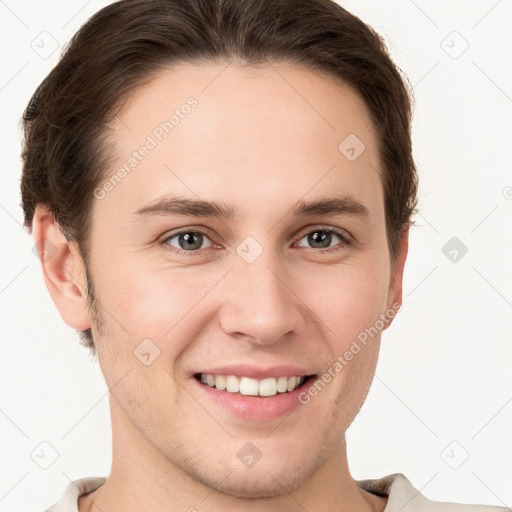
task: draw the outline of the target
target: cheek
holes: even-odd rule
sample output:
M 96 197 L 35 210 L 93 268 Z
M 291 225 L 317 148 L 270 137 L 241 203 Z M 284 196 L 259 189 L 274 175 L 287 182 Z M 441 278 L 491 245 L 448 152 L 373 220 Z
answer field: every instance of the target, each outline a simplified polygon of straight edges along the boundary
M 155 272 L 146 268 L 140 268 L 135 264 L 127 264 L 124 269 L 120 268 L 115 275 L 105 275 L 104 290 L 103 296 L 106 297 L 112 308 L 129 331 L 162 336 L 177 322 L 186 315 L 187 311 L 196 303 L 204 293 L 203 288 L 207 285 L 200 282 L 191 274 L 186 275 L 172 270 Z
M 366 265 L 347 265 L 330 268 L 328 272 L 324 269 L 315 274 L 309 275 L 307 283 L 303 284 L 302 298 L 317 318 L 326 338 L 331 340 L 331 344 L 337 353 L 345 350 L 345 346 L 366 329 L 374 325 L 386 308 L 387 288 L 387 277 L 379 265 L 374 263 Z

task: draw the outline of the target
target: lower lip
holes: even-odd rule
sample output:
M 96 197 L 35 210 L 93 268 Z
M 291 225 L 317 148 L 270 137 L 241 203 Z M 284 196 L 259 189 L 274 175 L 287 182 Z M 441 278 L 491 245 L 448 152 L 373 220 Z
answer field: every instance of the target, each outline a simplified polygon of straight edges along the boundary
M 298 388 L 290 392 L 280 393 L 270 397 L 250 396 L 218 390 L 193 378 L 195 382 L 208 398 L 226 409 L 237 416 L 248 420 L 259 421 L 264 421 L 278 418 L 283 415 L 292 411 L 295 407 L 303 405 L 299 400 L 299 394 L 305 390 L 310 379 L 304 383 Z

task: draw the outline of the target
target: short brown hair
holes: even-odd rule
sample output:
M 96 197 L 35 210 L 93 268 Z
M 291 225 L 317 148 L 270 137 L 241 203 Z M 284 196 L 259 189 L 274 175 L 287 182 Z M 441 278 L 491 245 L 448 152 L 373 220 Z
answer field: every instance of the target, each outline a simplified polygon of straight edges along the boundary
M 352 87 L 366 104 L 378 135 L 384 192 L 387 240 L 392 266 L 396 262 L 403 232 L 410 222 L 417 203 L 417 173 L 412 154 L 411 139 L 412 91 L 405 76 L 391 60 L 382 37 L 359 19 L 331 0 L 122 0 L 104 7 L 85 23 L 66 46 L 58 63 L 37 88 L 24 113 L 23 172 L 21 182 L 22 204 L 26 226 L 30 233 L 35 207 L 38 203 L 47 204 L 66 238 L 76 242 L 87 268 L 93 192 L 107 174 L 111 156 L 104 145 L 108 122 L 113 119 L 130 92 L 146 83 L 160 71 L 173 64 L 218 61 L 236 61 L 248 66 L 283 61 L 324 73 Z M 96 354 L 91 330 L 79 331 L 81 343 Z M 89 304 L 93 306 L 92 282 L 87 272 Z

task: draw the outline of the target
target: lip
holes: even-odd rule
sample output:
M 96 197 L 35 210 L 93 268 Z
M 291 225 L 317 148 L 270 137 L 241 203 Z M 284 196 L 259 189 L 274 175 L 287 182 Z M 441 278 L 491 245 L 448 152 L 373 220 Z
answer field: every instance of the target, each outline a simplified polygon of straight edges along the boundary
M 250 396 L 218 390 L 214 387 L 202 383 L 196 378 L 191 379 L 199 389 L 199 393 L 204 393 L 205 398 L 209 401 L 224 409 L 230 414 L 238 418 L 251 421 L 267 421 L 279 418 L 289 413 L 298 406 L 304 405 L 299 401 L 299 396 L 309 385 L 311 379 L 307 379 L 300 387 L 290 392 L 280 393 L 270 397 Z M 216 373 L 221 369 L 229 367 L 215 368 Z M 292 372 L 289 376 L 298 375 Z M 234 375 L 235 373 L 228 373 L 228 375 Z M 297 372 L 296 367 L 292 371 Z M 273 372 L 276 367 L 270 370 Z
M 294 376 L 306 376 L 315 374 L 315 371 L 295 366 L 285 365 L 280 365 L 269 367 L 259 367 L 248 364 L 237 364 L 235 365 L 228 365 L 203 369 L 196 372 L 192 375 L 202 374 L 219 375 L 233 375 L 239 378 L 244 377 L 254 378 L 260 380 L 266 378 L 273 377 L 277 378 L 281 376 L 291 377 Z

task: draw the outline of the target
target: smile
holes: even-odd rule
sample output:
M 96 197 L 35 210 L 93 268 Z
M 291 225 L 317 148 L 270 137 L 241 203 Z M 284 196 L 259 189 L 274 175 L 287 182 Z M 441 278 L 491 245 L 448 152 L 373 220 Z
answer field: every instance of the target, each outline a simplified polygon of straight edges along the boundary
M 274 396 L 278 393 L 285 393 L 294 391 L 306 381 L 310 376 L 290 376 L 270 377 L 262 379 L 257 379 L 245 376 L 239 377 L 232 375 L 215 375 L 202 373 L 195 376 L 201 383 L 215 388 L 220 391 L 225 391 L 229 393 L 237 393 L 246 396 L 256 396 L 267 397 Z
M 247 363 L 239 362 L 219 366 L 199 369 L 189 375 L 199 391 L 198 399 L 214 404 L 231 416 L 250 421 L 266 421 L 275 420 L 289 413 L 294 409 L 304 406 L 299 399 L 299 395 L 311 380 L 319 376 L 312 367 L 307 368 L 302 366 L 284 364 L 263 367 Z

